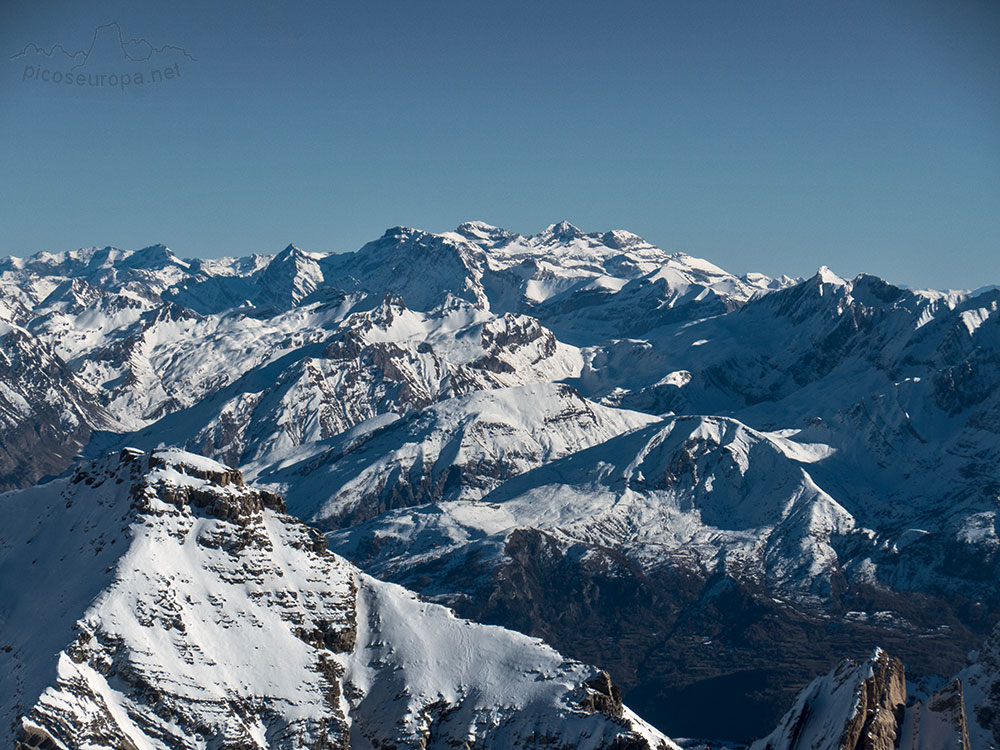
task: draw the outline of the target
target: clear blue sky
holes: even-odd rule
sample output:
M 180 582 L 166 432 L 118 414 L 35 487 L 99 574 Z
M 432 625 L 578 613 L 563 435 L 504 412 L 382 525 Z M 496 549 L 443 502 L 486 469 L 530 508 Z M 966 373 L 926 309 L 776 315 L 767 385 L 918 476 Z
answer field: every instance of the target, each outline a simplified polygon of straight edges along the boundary
M 46 0 L 4 0 L 0 15 L 0 255 L 98 245 L 138 247 L 162 241 L 183 256 L 273 252 L 292 242 L 308 250 L 352 250 L 398 223 L 440 232 L 476 218 L 528 234 L 564 218 L 586 230 L 627 228 L 662 246 L 708 258 L 731 270 L 808 275 L 823 263 L 845 276 L 865 270 L 911 286 L 966 287 L 1000 282 L 1000 2 L 991 1 L 809 2 L 473 2 L 125 2 L 53 3 Z M 196 61 L 167 49 L 161 61 L 178 63 L 178 77 L 127 90 L 24 80 L 25 45 L 86 50 L 98 25 L 117 20 L 125 36 L 185 49 Z M 84 69 L 112 70 L 116 63 L 97 60 Z M 128 71 L 144 64 L 118 61 Z

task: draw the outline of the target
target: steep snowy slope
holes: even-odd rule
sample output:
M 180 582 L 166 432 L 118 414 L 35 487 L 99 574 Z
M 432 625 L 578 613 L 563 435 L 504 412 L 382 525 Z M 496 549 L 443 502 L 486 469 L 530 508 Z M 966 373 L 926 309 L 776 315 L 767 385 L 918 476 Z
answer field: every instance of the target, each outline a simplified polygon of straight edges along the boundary
M 811 477 L 814 467 L 831 458 L 831 448 L 782 434 L 757 432 L 732 419 L 677 417 L 601 443 L 513 478 L 479 501 L 453 500 L 388 512 L 366 523 L 329 534 L 332 547 L 374 573 L 456 606 L 462 614 L 540 635 L 581 659 L 600 657 L 644 715 L 687 736 L 718 730 L 716 737 L 744 738 L 778 719 L 776 711 L 815 670 L 825 668 L 846 650 L 886 643 L 923 673 L 953 670 L 975 638 L 961 625 L 962 610 L 942 598 L 892 589 L 879 581 L 872 559 L 901 558 L 902 543 L 890 550 L 888 541 L 862 525 Z M 743 694 L 744 705 L 721 719 L 691 695 Z
M 465 743 L 490 747 L 669 748 L 675 746 L 624 708 L 604 673 L 564 658 L 535 639 L 460 620 L 443 608 L 417 601 L 411 593 L 368 577 L 326 550 L 322 536 L 283 513 L 280 497 L 245 486 L 239 473 L 201 457 L 172 450 L 146 455 L 130 450 L 78 469 L 70 479 L 0 496 L 4 524 L 0 548 L 0 587 L 5 592 L 0 620 L 0 732 L 20 747 L 188 747 L 301 748 L 452 747 Z
M 456 303 L 428 314 L 409 310 L 398 297 L 387 296 L 377 308 L 352 314 L 328 331 L 316 332 L 322 338 L 290 350 L 248 370 L 241 378 L 187 410 L 171 415 L 128 439 L 134 444 L 177 443 L 235 465 L 272 462 L 297 453 L 300 446 L 333 437 L 366 420 L 387 415 L 403 415 L 445 399 L 481 390 L 566 379 L 579 373 L 582 363 L 578 349 L 562 344 L 532 318 L 510 314 L 495 318 L 466 303 Z
M 255 477 L 284 493 L 292 510 L 299 516 L 312 519 L 328 528 L 366 520 L 390 509 L 446 500 L 477 500 L 514 476 L 657 420 L 649 415 L 604 407 L 588 401 L 566 385 L 543 384 L 479 391 L 435 404 L 389 424 L 380 416 L 317 446 L 317 453 L 267 466 Z
M 50 347 L 22 328 L 0 322 L 0 491 L 33 484 L 43 477 L 62 472 L 81 448 L 89 441 L 92 428 L 107 427 L 113 422 L 101 407 L 98 395 L 76 376 Z
M 962 695 L 965 715 L 968 725 L 971 749 L 995 750 L 1000 747 L 1000 625 L 998 625 L 975 654 L 971 664 L 958 674 L 957 679 L 963 687 Z

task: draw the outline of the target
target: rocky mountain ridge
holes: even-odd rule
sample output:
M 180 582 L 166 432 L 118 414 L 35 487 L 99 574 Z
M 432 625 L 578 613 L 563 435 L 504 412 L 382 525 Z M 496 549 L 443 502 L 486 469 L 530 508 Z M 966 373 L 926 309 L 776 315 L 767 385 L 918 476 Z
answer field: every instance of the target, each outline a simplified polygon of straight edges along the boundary
M 0 496 L 6 522 L 0 540 L 0 582 L 6 595 L 0 622 L 0 718 L 4 742 L 18 748 L 130 747 L 325 748 L 563 747 L 668 750 L 676 746 L 628 711 L 606 673 L 566 659 L 535 639 L 458 619 L 444 608 L 421 602 L 401 588 L 370 578 L 327 549 L 323 536 L 286 514 L 280 497 L 245 484 L 239 472 L 205 458 L 171 449 L 147 454 L 127 449 L 92 465 L 80 465 L 70 478 Z M 39 632 L 38 612 L 46 613 L 45 627 Z
M 571 656 L 605 667 L 634 708 L 669 733 L 746 740 L 767 734 L 804 684 L 849 654 L 859 657 L 882 645 L 918 677 L 954 674 L 1000 618 L 995 582 L 1000 564 L 1000 429 L 1000 299 L 995 288 L 949 293 L 907 290 L 867 275 L 847 280 L 824 268 L 806 280 L 731 274 L 704 260 L 662 250 L 625 231 L 585 233 L 563 222 L 529 237 L 472 221 L 442 235 L 397 226 L 355 253 L 325 254 L 289 247 L 273 256 L 183 261 L 161 245 L 134 252 L 105 248 L 0 260 L 0 351 L 12 364 L 0 373 L 0 463 L 5 487 L 27 486 L 71 466 L 80 447 L 91 457 L 129 445 L 149 450 L 172 444 L 222 461 L 288 498 L 290 512 L 322 526 L 335 549 L 373 573 L 403 583 L 467 616 L 543 637 Z M 718 693 L 739 708 L 721 718 L 703 708 Z
M 878 649 L 865 660 L 846 659 L 827 675 L 817 678 L 805 688 L 779 725 L 770 735 L 753 743 L 750 750 L 877 750 L 895 748 L 911 750 L 968 750 L 972 748 L 994 749 L 1000 745 L 1000 725 L 997 721 L 997 699 L 1000 695 L 1000 630 L 999 626 L 973 658 L 970 665 L 928 695 L 908 690 L 903 663 Z

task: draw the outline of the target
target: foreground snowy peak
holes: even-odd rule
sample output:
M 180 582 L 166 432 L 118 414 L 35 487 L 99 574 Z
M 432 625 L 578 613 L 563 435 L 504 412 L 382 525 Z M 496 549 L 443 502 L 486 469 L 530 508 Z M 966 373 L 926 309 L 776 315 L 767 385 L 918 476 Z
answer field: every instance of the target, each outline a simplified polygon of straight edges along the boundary
M 7 743 L 25 747 L 187 747 L 304 748 L 449 747 L 464 743 L 494 747 L 601 747 L 674 748 L 624 707 L 605 674 L 565 658 L 535 639 L 462 621 L 443 608 L 420 602 L 403 589 L 371 579 L 328 551 L 321 535 L 285 514 L 279 496 L 247 486 L 239 473 L 204 457 L 169 449 L 147 455 L 128 449 L 52 483 L 0 496 L 0 508 L 6 521 L 0 540 L 0 587 L 5 593 L 0 622 L 0 723 Z M 46 628 L 38 628 L 39 612 L 45 612 Z
M 112 746 L 153 747 L 189 746 L 201 741 L 274 747 L 338 746 L 349 730 L 335 691 L 339 689 L 324 651 L 308 644 L 315 633 L 323 643 L 349 645 L 354 634 L 352 575 L 303 529 L 281 523 L 279 498 L 244 487 L 238 473 L 200 457 L 169 451 L 149 457 L 128 450 L 97 465 L 78 469 L 72 478 L 3 497 L 4 516 L 15 521 L 4 530 L 5 554 L 0 567 L 4 591 L 16 591 L 0 631 L 5 647 L 4 730 L 18 732 L 21 742 L 35 746 L 47 740 L 61 747 Z M 34 615 L 47 612 L 48 626 L 39 633 Z

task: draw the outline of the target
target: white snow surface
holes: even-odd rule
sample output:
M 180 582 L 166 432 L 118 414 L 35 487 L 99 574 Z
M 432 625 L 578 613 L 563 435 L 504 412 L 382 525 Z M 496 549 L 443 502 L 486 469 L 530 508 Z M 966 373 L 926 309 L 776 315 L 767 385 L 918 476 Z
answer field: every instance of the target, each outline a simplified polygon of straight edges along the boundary
M 302 459 L 283 461 L 277 469 L 268 468 L 254 475 L 287 495 L 290 506 L 298 514 L 322 522 L 348 515 L 363 516 L 365 502 L 377 503 L 389 475 L 400 476 L 392 491 L 409 493 L 408 504 L 419 504 L 442 498 L 477 500 L 516 475 L 658 421 L 655 417 L 637 412 L 608 408 L 589 401 L 567 386 L 547 383 L 479 391 L 440 402 L 389 424 L 353 432 L 324 443 L 322 453 L 307 453 Z
M 754 574 L 776 591 L 808 600 L 824 596 L 838 559 L 831 546 L 831 536 L 861 533 L 851 515 L 813 481 L 805 467 L 829 449 L 759 433 L 732 419 L 684 417 L 665 420 L 551 462 L 509 481 L 480 500 L 455 500 L 387 512 L 369 522 L 330 534 L 332 546 L 350 557 L 362 558 L 374 539 L 379 553 L 365 562 L 370 571 L 406 581 L 405 571 L 434 559 L 462 558 L 458 551 L 465 545 L 483 545 L 486 538 L 498 565 L 505 538 L 517 528 L 543 529 L 564 540 L 626 551 L 649 570 L 680 558 L 709 569 L 719 564 L 741 575 Z
M 0 722 L 9 744 L 12 731 L 51 742 L 58 747 L 130 746 L 144 750 L 236 743 L 259 748 L 336 747 L 343 736 L 354 747 L 451 747 L 453 742 L 473 741 L 497 748 L 527 747 L 541 737 L 560 747 L 604 748 L 617 737 L 644 738 L 651 749 L 676 747 L 628 711 L 617 720 L 580 707 L 598 670 L 566 659 L 536 639 L 458 619 L 444 607 L 423 603 L 401 588 L 372 579 L 324 548 L 321 536 L 283 512 L 227 468 L 199 456 L 170 449 L 148 456 L 132 449 L 79 469 L 71 478 L 0 496 L 0 509 L 8 521 L 0 533 L 0 587 L 5 593 L 0 616 Z
M 277 254 L 215 260 L 181 259 L 161 244 L 135 251 L 101 247 L 0 260 L 0 456 L 14 462 L 5 486 L 20 486 L 68 467 L 89 438 L 92 457 L 109 447 L 178 445 L 286 491 L 293 512 L 323 524 L 338 547 L 368 569 L 449 601 L 468 593 L 452 585 L 463 551 L 497 563 L 513 530 L 538 529 L 562 547 L 614 548 L 648 574 L 673 565 L 699 578 L 727 574 L 799 608 L 821 608 L 830 601 L 832 579 L 884 588 L 902 596 L 931 590 L 972 602 L 985 598 L 994 575 L 967 576 L 942 561 L 958 558 L 995 573 L 999 538 L 995 468 L 1000 463 L 997 288 L 960 292 L 912 291 L 867 275 L 845 280 L 825 267 L 808 280 L 732 274 L 698 258 L 658 248 L 629 232 L 586 233 L 563 221 L 531 237 L 473 221 L 442 235 L 398 226 L 355 253 L 309 252 L 290 245 Z M 176 457 L 162 481 L 197 492 L 210 465 L 182 467 Z M 902 615 L 881 608 L 844 618 L 895 629 Z M 98 686 L 95 675 L 66 666 L 66 681 Z M 71 612 L 92 588 L 62 589 Z M 94 571 L 121 537 L 108 531 Z M 440 563 L 440 574 L 417 579 L 408 570 Z M 108 712 L 122 704 L 103 688 Z M 18 518 L 18 540 L 34 535 Z M 31 474 L 31 460 L 48 459 L 44 469 Z

